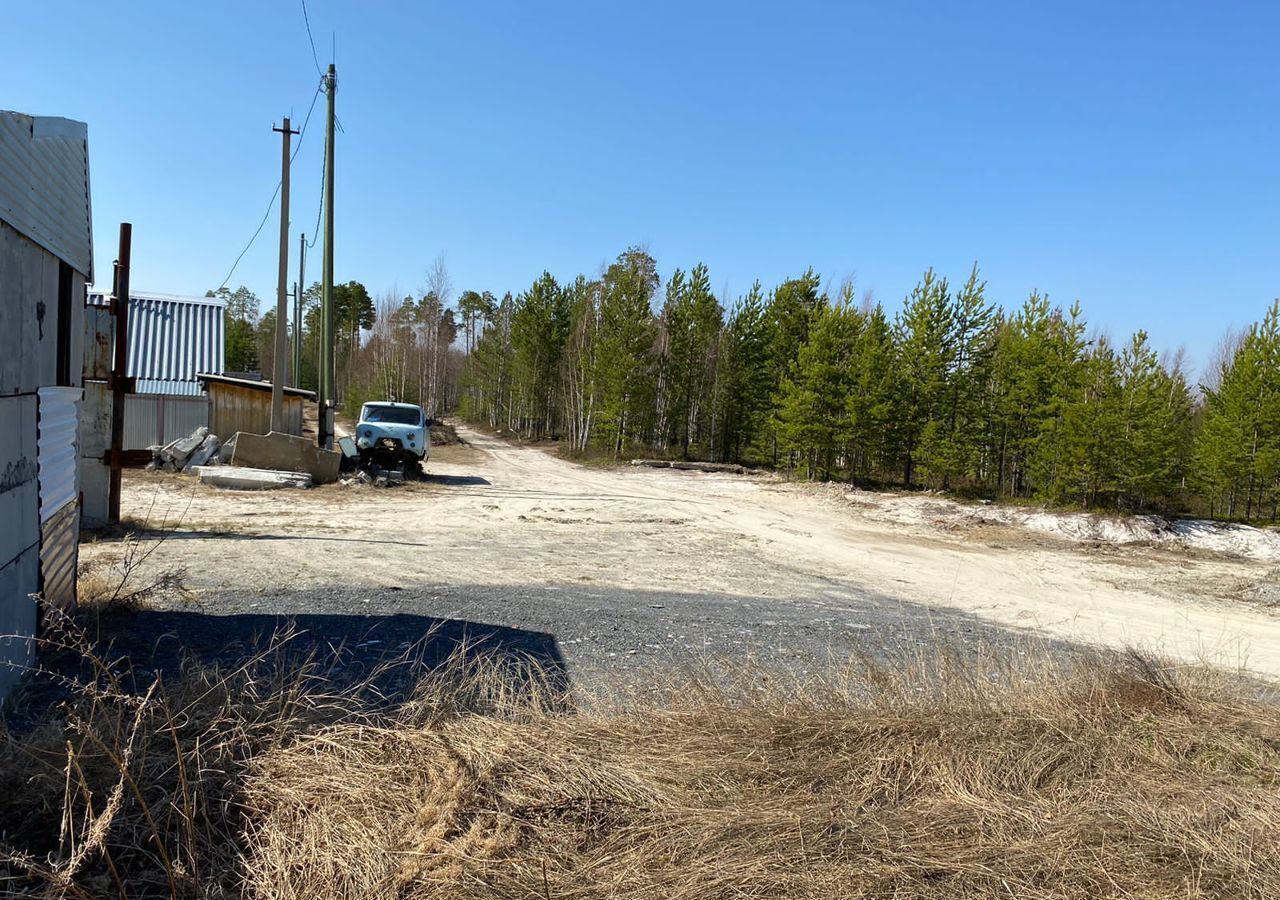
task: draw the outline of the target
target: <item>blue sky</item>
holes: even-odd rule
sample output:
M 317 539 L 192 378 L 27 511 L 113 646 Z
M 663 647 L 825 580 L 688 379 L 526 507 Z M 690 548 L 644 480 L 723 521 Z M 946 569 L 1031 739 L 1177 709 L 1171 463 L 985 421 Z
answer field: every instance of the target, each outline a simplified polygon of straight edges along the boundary
M 767 287 L 810 266 L 835 281 L 849 275 L 893 309 L 929 265 L 959 281 L 977 259 L 994 300 L 1014 306 L 1034 287 L 1064 305 L 1080 299 L 1091 322 L 1119 337 L 1145 326 L 1159 348 L 1187 347 L 1198 369 L 1225 329 L 1258 319 L 1280 285 L 1280 3 L 1124 3 L 499 2 L 308 2 L 322 65 L 336 40 L 339 90 L 336 275 L 362 281 L 375 293 L 420 291 L 432 260 L 444 253 L 456 289 L 520 290 L 546 268 L 559 278 L 594 272 L 629 244 L 647 244 L 663 272 L 705 261 L 716 287 L 739 295 L 758 277 Z M 133 221 L 135 287 L 194 294 L 218 285 L 256 226 L 278 177 L 279 143 L 269 128 L 285 114 L 304 117 L 318 81 L 298 2 L 18 3 L 5 0 L 6 52 L 0 59 L 0 107 L 88 121 L 99 281 L 108 281 L 118 221 Z M 322 99 L 295 165 L 292 234 L 313 230 L 319 203 Z M 267 300 L 274 296 L 278 222 L 274 213 L 233 277 Z

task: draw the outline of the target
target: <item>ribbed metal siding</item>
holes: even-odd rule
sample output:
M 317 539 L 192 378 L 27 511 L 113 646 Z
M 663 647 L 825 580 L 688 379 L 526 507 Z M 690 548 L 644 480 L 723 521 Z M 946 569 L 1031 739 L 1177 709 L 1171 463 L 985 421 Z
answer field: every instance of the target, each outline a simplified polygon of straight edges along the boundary
M 225 369 L 225 304 L 213 298 L 189 298 L 132 292 L 130 302 L 128 330 L 128 374 L 137 378 L 137 392 L 188 395 L 198 395 L 202 392 L 196 374 L 222 374 Z M 96 306 L 106 305 L 110 299 L 100 293 L 90 294 L 89 304 Z
M 0 110 L 0 219 L 87 277 L 92 278 L 92 237 L 86 124 L 64 118 L 36 117 Z
M 73 608 L 75 602 L 76 564 L 78 549 L 78 410 L 82 389 L 66 387 L 45 387 L 39 389 L 37 409 L 37 450 L 41 532 L 40 563 L 42 591 L 46 603 L 65 609 Z
M 43 387 L 38 390 L 38 419 L 37 450 L 41 524 L 45 523 L 65 505 L 76 500 L 78 494 L 77 481 L 77 448 L 78 407 L 82 392 L 80 388 L 58 387 Z
M 124 449 L 144 449 L 155 444 L 164 445 L 176 439 L 187 436 L 200 427 L 209 425 L 209 402 L 207 397 L 170 396 L 155 394 L 131 394 L 126 397 Z
M 67 611 L 73 610 L 76 602 L 76 575 L 78 556 L 79 509 L 77 503 L 73 502 L 63 506 L 49 521 L 43 523 L 40 556 L 41 592 L 45 604 Z

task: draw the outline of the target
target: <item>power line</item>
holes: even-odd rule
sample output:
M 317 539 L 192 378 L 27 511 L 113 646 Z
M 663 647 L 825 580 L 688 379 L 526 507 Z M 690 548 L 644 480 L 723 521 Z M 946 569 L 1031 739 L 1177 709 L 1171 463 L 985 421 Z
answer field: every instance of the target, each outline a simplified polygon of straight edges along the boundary
M 267 208 L 261 220 L 249 241 L 239 254 L 218 290 L 224 288 L 233 275 L 239 263 L 251 247 L 264 226 L 273 208 L 282 187 L 282 182 L 278 182 Z
M 317 73 L 323 78 L 323 73 L 319 64 L 316 50 L 309 21 L 309 17 L 307 9 L 306 0 L 302 0 L 302 7 L 304 15 L 304 20 L 312 54 Z
M 234 274 L 239 263 L 247 253 L 260 233 L 269 217 L 282 188 L 283 181 L 281 180 L 277 184 L 262 218 L 250 239 L 235 260 L 232 266 L 218 289 L 224 288 Z M 318 86 L 312 100 L 310 107 L 299 135 L 298 145 L 290 157 L 291 165 L 300 150 L 309 121 L 322 88 Z
M 307 244 L 307 249 L 313 249 L 319 233 L 321 218 L 323 213 L 325 198 L 325 186 L 326 180 L 325 175 L 327 163 L 327 142 L 323 150 L 322 157 L 321 176 L 322 182 L 320 196 L 320 202 L 318 205 L 316 223 L 312 233 L 312 238 Z
M 323 89 L 324 84 L 322 79 L 321 83 L 317 88 L 314 94 L 303 124 L 299 134 L 298 143 L 290 158 L 291 164 L 300 151 L 305 135 L 306 129 L 319 96 Z

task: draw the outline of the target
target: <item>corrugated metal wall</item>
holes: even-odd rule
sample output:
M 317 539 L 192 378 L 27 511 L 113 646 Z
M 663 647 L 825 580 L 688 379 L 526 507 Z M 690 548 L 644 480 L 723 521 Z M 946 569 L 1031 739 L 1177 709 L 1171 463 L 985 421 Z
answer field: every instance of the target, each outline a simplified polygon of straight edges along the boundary
M 135 377 L 137 392 L 192 396 L 203 393 L 196 374 L 222 374 L 225 370 L 225 302 L 216 298 L 198 298 L 131 292 L 128 329 L 128 375 Z M 110 300 L 105 294 L 94 292 L 89 295 L 90 306 L 106 306 Z
M 78 450 L 78 422 L 81 388 L 59 387 L 41 387 L 38 392 L 38 462 L 41 524 L 45 523 L 66 504 L 75 501 L 78 495 L 76 477 Z
M 270 429 L 271 392 L 223 384 L 210 381 L 209 386 L 209 430 L 225 441 L 234 433 L 242 431 L 257 434 L 267 434 Z M 284 400 L 285 433 L 301 436 L 302 431 L 303 398 L 286 394 Z
M 78 423 L 81 389 L 69 387 L 41 387 L 38 392 L 38 468 L 41 534 L 40 561 L 42 594 L 46 602 L 61 609 L 73 609 L 76 598 L 76 568 L 79 533 L 78 497 Z
M 0 110 L 0 219 L 86 277 L 92 279 L 92 240 L 87 141 L 87 126 L 83 123 L 57 117 L 36 117 Z
M 31 595 L 39 590 L 39 550 L 40 536 L 37 434 L 37 397 L 33 394 L 0 397 L 0 698 L 13 685 L 33 660 L 37 612 Z
M 65 611 L 73 610 L 77 600 L 76 589 L 79 531 L 79 509 L 77 503 L 73 502 L 64 506 L 42 525 L 40 565 L 41 594 L 46 605 Z
M 186 437 L 201 426 L 208 427 L 210 422 L 210 402 L 206 396 L 177 396 L 157 394 L 131 394 L 126 397 L 124 449 L 144 449 L 155 444 L 164 445 L 181 437 Z

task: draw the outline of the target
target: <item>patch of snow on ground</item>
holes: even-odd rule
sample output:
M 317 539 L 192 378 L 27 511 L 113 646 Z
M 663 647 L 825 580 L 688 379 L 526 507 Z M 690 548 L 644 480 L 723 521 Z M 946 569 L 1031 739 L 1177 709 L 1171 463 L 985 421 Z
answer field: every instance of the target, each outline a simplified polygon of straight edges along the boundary
M 1062 513 L 1000 505 L 969 505 L 938 497 L 853 491 L 845 494 L 846 500 L 858 506 L 867 517 L 912 526 L 926 526 L 948 530 L 987 525 L 1001 525 L 1019 527 L 1078 543 L 1135 544 L 1162 544 L 1219 553 L 1266 562 L 1280 562 L 1280 530 L 1204 520 L 1171 520 L 1149 515 L 1118 517 L 1079 513 Z

